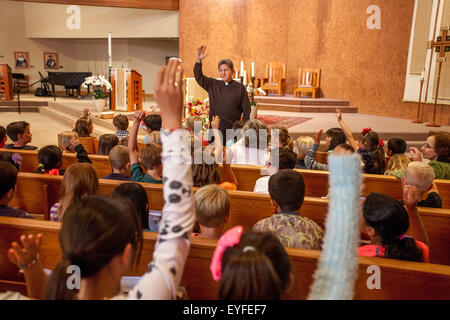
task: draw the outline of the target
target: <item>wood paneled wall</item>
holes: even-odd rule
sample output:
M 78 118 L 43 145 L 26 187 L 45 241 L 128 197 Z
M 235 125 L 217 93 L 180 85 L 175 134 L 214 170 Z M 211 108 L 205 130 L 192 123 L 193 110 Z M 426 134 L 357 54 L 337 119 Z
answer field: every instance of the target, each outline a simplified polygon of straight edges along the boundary
M 179 6 L 179 0 L 13 0 L 15 1 L 38 2 L 47 3 L 75 5 L 85 5 L 96 6 L 115 7 L 139 8 L 146 9 L 171 10 L 178 10 Z
M 278 60 L 287 63 L 287 91 L 291 94 L 297 80 L 298 67 L 316 67 L 322 69 L 321 88 L 321 96 L 350 100 L 351 104 L 358 107 L 360 113 L 366 113 L 413 119 L 416 112 L 416 104 L 402 102 L 403 97 L 410 35 L 414 6 L 414 0 L 395 1 L 389 0 L 350 0 L 342 1 L 322 0 L 318 1 L 302 0 L 273 1 L 269 0 L 180 0 L 180 56 L 184 62 L 187 75 L 192 77 L 197 48 L 204 43 L 208 47 L 209 56 L 204 60 L 204 72 L 210 76 L 217 76 L 217 62 L 224 57 L 230 57 L 238 67 L 242 59 L 248 67 L 253 59 L 257 65 L 256 76 L 263 77 L 266 63 L 272 60 Z M 367 20 L 370 15 L 366 13 L 367 7 L 375 4 L 381 8 L 381 29 L 367 29 Z M 450 106 L 443 106 L 443 114 L 440 121 L 445 124 L 449 123 Z M 425 115 L 432 106 L 426 105 Z

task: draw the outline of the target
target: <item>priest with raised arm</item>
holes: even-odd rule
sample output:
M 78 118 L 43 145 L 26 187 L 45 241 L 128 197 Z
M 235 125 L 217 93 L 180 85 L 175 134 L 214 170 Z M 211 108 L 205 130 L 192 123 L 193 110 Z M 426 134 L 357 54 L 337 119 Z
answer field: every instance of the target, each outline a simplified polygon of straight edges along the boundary
M 226 138 L 226 129 L 232 129 L 234 123 L 242 119 L 245 122 L 249 120 L 250 112 L 251 111 L 249 99 L 245 86 L 242 84 L 233 80 L 234 69 L 233 62 L 228 59 L 223 59 L 219 61 L 218 66 L 221 80 L 218 80 L 204 76 L 202 70 L 202 60 L 207 56 L 206 51 L 206 46 L 201 46 L 198 50 L 197 60 L 194 69 L 195 78 L 199 85 L 209 93 L 210 105 L 209 119 L 211 124 L 212 117 L 218 115 L 220 119 L 220 129 L 224 142 Z

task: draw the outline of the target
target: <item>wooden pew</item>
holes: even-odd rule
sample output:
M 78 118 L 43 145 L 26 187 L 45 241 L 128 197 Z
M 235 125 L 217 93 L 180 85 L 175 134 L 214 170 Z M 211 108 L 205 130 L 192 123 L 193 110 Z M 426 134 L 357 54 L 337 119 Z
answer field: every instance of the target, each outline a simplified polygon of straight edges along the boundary
M 39 214 L 46 213 L 45 219 L 48 219 L 48 211 L 42 211 L 45 205 L 48 209 L 58 201 L 62 176 L 48 176 L 37 174 L 19 173 L 15 195 L 10 205 L 21 208 L 32 214 Z M 231 197 L 230 212 L 230 218 L 226 226 L 227 229 L 236 225 L 242 225 L 247 229 L 251 229 L 255 223 L 260 220 L 271 216 L 272 212 L 269 195 L 242 191 L 228 191 Z M 449 239 L 450 229 L 450 210 L 442 209 L 420 208 L 419 211 L 430 240 L 430 262 L 450 265 L 450 243 Z M 314 197 L 306 196 L 301 211 L 302 215 L 313 220 L 324 228 L 328 206 L 328 200 Z M 151 210 L 162 210 L 164 203 L 162 189 L 162 185 L 142 183 L 148 195 Z M 99 192 L 105 195 L 111 195 L 113 191 L 122 181 L 100 179 Z M 47 194 L 43 191 L 47 189 Z
M 414 262 L 407 262 L 388 259 L 359 257 L 358 276 L 355 288 L 355 299 L 450 299 L 450 266 L 437 265 Z M 44 268 L 53 269 L 61 257 L 58 237 L 61 223 L 44 221 L 31 221 L 24 219 L 0 217 L 0 232 L 2 236 L 0 240 L 0 291 L 13 290 L 25 292 L 24 280 L 18 273 L 17 267 L 9 262 L 6 255 L 12 241 L 17 241 L 20 235 L 39 232 L 43 234 L 43 243 L 41 247 L 40 259 Z M 207 239 L 191 238 L 191 247 L 181 283 L 186 289 L 190 299 L 217 299 L 218 284 L 211 279 L 209 268 L 210 263 L 217 241 Z M 303 299 L 307 297 L 321 251 L 287 248 L 290 259 L 295 280 L 293 290 L 286 295 L 286 299 Z M 157 233 L 144 232 L 144 246 L 138 267 L 130 271 L 128 275 L 133 276 L 139 276 L 145 273 L 147 269 L 147 265 L 151 260 L 157 236 Z M 366 269 L 373 264 L 379 267 L 381 272 L 381 289 L 375 289 L 371 290 L 367 288 L 367 280 L 369 276 Z
M 402 199 L 402 190 L 401 181 L 392 176 L 365 174 L 363 175 L 364 185 L 363 195 L 366 196 L 372 192 L 378 192 L 387 194 L 397 199 Z M 328 171 L 309 170 L 295 169 L 301 173 L 305 181 L 305 196 L 319 197 L 326 196 L 328 192 Z M 238 190 L 245 191 L 253 191 L 256 180 L 264 174 L 266 168 L 262 167 L 243 165 L 233 165 L 232 167 L 238 182 Z M 112 171 L 109 161 L 108 156 L 90 155 L 90 158 L 100 178 L 109 175 Z M 21 170 L 23 172 L 34 172 L 38 166 L 37 157 L 37 151 L 18 151 L 24 159 Z M 436 179 L 435 181 L 443 201 L 443 208 L 450 209 L 450 180 Z M 75 154 L 71 153 L 63 153 L 62 167 L 66 168 L 77 161 Z M 5 151 L 5 149 L 0 149 L 0 152 Z

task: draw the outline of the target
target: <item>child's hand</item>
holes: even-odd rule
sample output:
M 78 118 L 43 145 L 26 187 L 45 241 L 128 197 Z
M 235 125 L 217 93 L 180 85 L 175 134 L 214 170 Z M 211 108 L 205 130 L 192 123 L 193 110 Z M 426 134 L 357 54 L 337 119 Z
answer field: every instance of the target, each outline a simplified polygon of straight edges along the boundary
M 79 138 L 74 137 L 70 139 L 71 147 L 70 145 L 71 149 L 71 150 L 75 150 L 75 147 L 80 144 L 81 144 L 79 140 Z
M 418 148 L 414 147 L 410 147 L 410 154 L 413 161 L 422 161 L 422 155 Z
M 134 114 L 133 115 L 135 120 L 135 124 L 136 122 L 138 123 L 144 119 L 146 115 L 146 114 L 144 110 L 138 110 L 137 112 L 136 110 Z
M 338 121 L 341 121 L 342 119 L 342 115 L 340 107 L 337 107 L 336 110 L 336 116 Z
M 183 103 L 182 82 L 183 71 L 180 65 L 181 60 L 176 58 L 171 58 L 167 66 L 161 68 L 158 73 L 155 88 L 156 101 L 161 110 L 163 119 L 163 125 L 164 129 L 172 129 L 181 128 L 182 108 Z
M 319 145 L 320 143 L 321 138 L 323 131 L 321 128 L 313 137 L 315 144 Z
M 8 251 L 8 257 L 11 262 L 15 264 L 20 268 L 22 266 L 26 266 L 35 262 L 38 258 L 38 256 L 42 242 L 42 234 L 38 234 L 37 236 L 31 234 L 27 236 L 23 234 L 20 238 L 21 246 L 18 242 L 13 242 L 10 249 Z
M 414 207 L 416 206 L 418 202 L 422 200 L 422 193 L 419 188 L 413 185 L 404 185 L 403 188 L 403 200 L 405 205 L 409 208 Z
M 213 116 L 211 123 L 211 127 L 214 129 L 219 129 L 220 121 L 220 120 L 219 116 Z

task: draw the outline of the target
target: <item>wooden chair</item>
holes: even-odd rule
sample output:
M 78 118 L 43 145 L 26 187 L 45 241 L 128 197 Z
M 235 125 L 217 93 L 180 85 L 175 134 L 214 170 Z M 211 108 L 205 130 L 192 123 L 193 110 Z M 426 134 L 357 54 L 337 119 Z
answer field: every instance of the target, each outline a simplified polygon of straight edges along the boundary
M 321 69 L 316 69 L 307 68 L 303 69 L 299 69 L 298 79 L 298 83 L 296 89 L 295 87 L 293 94 L 296 98 L 298 93 L 301 97 L 302 92 L 308 93 L 312 93 L 312 98 L 316 98 L 318 92 L 320 87 L 320 77 Z
M 266 77 L 261 80 L 261 88 L 264 90 L 274 90 L 278 92 L 278 96 L 285 95 L 286 87 L 286 64 L 278 62 L 272 62 L 266 65 Z

